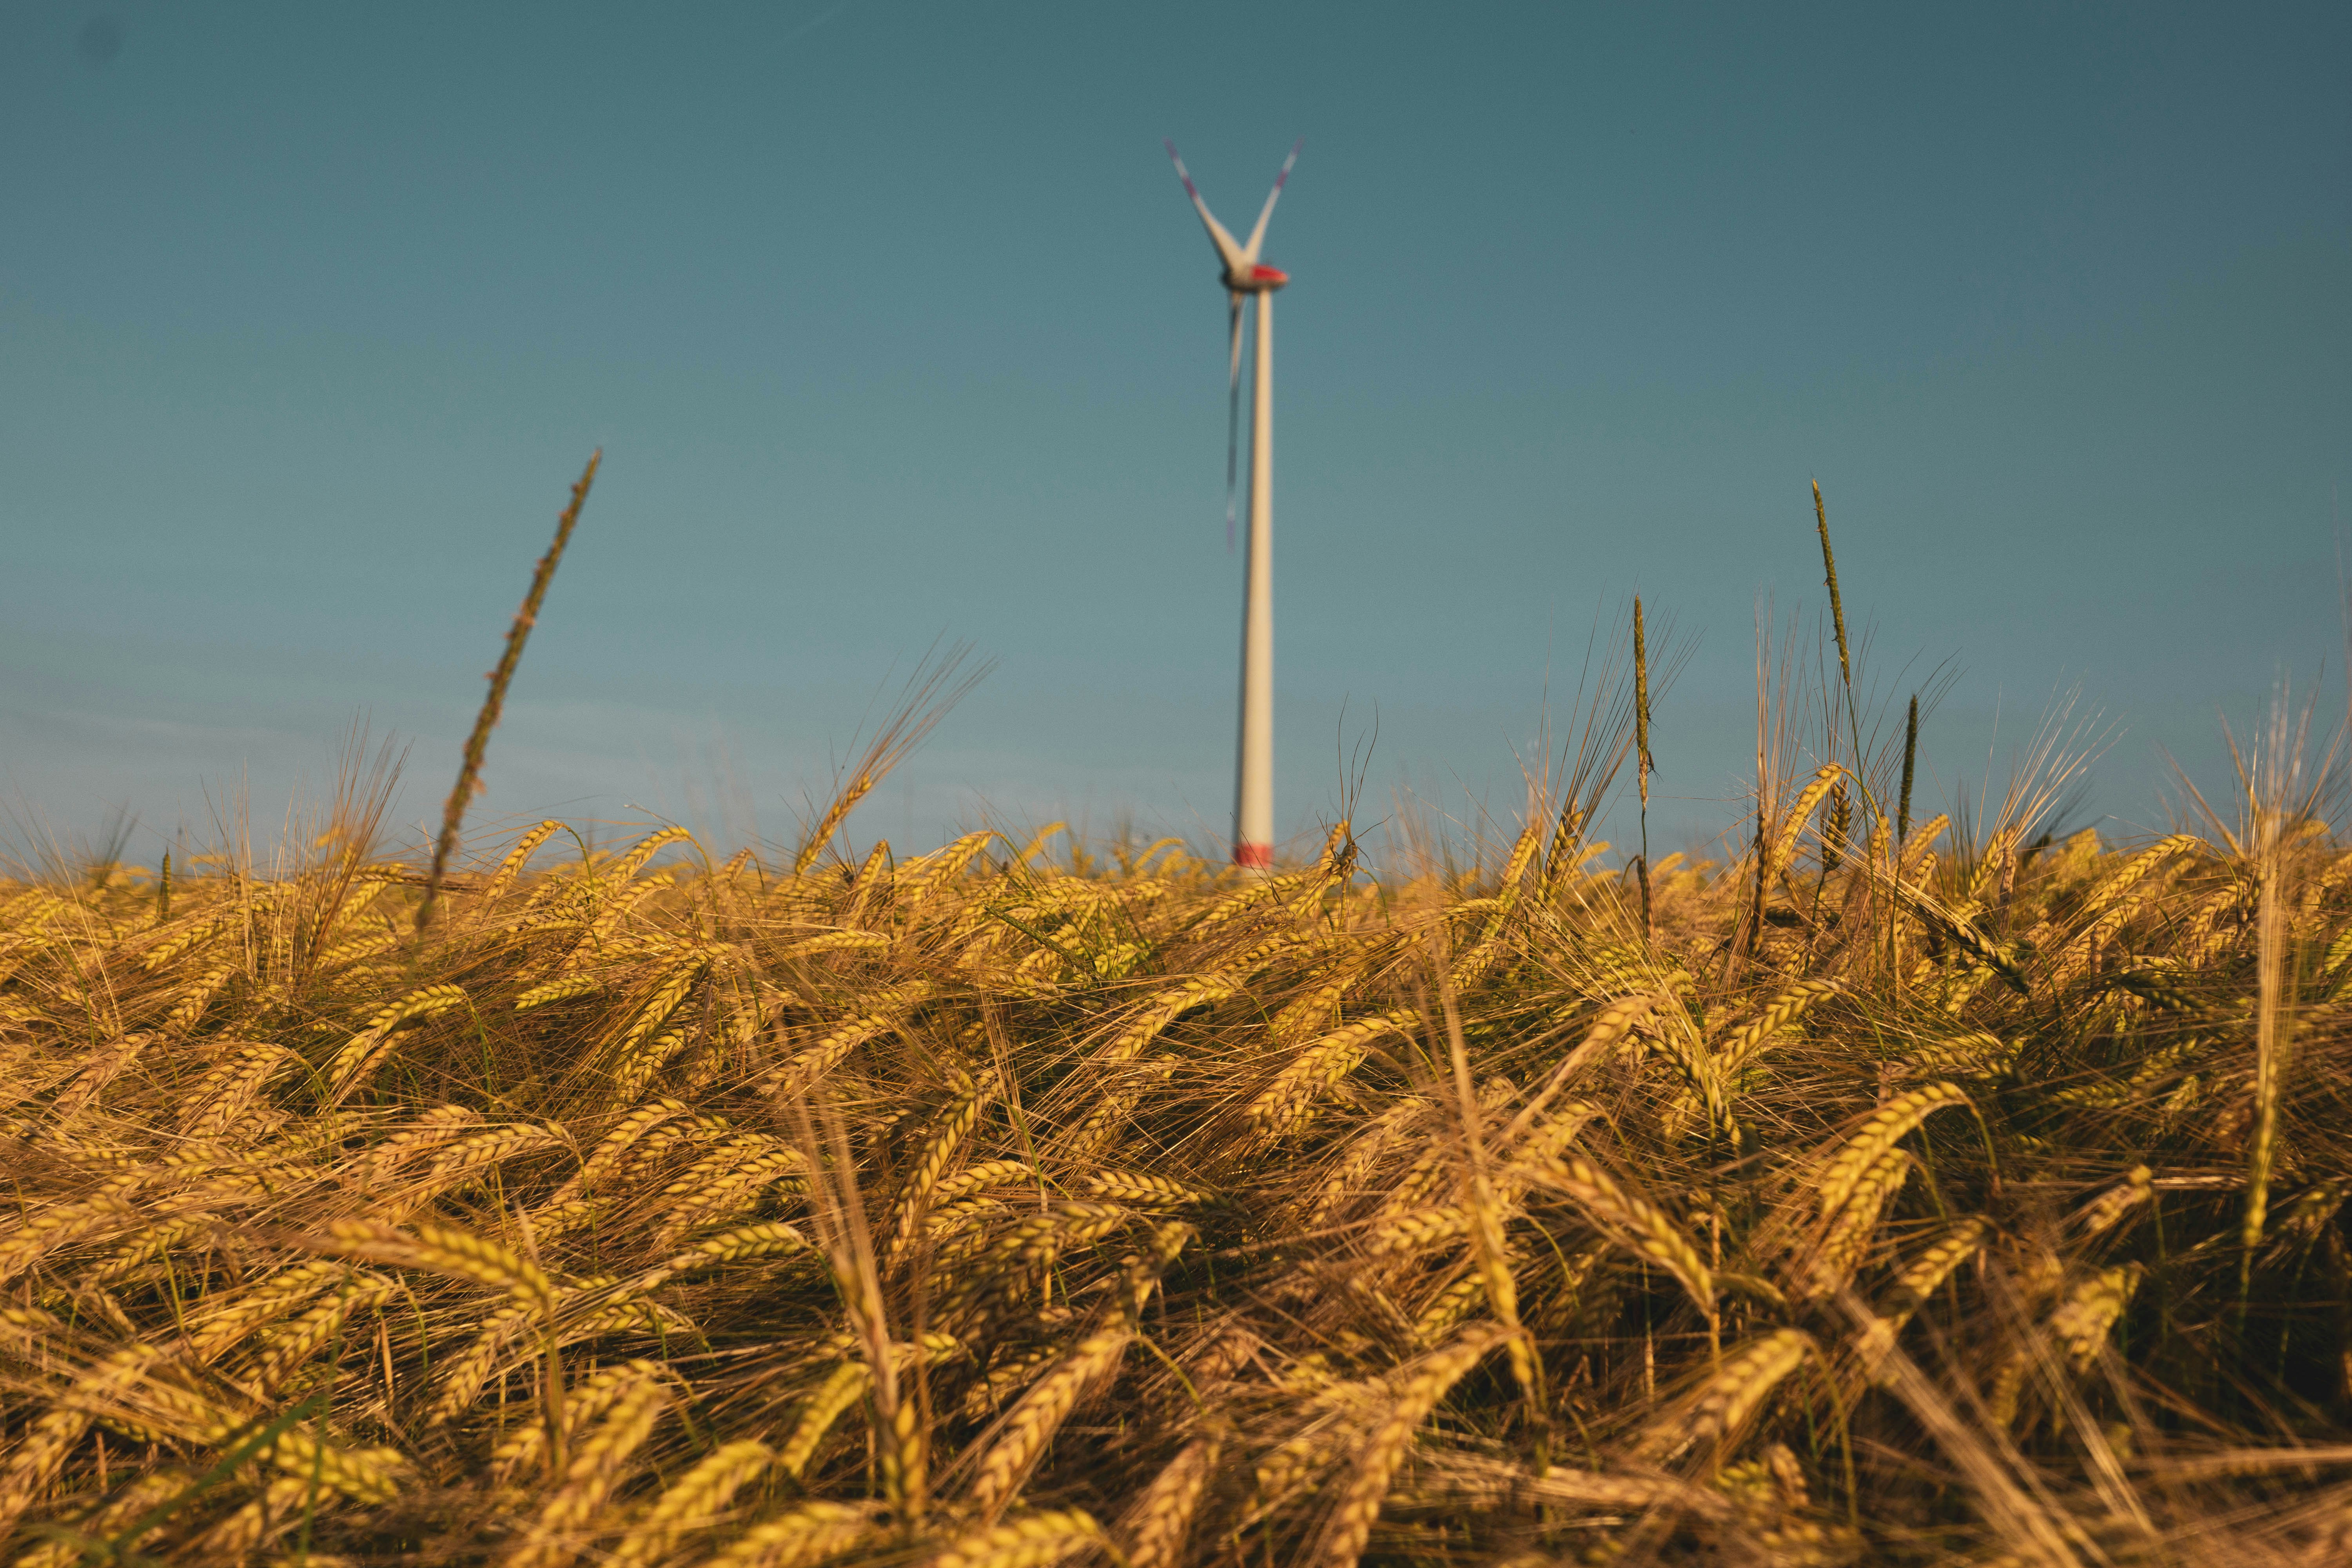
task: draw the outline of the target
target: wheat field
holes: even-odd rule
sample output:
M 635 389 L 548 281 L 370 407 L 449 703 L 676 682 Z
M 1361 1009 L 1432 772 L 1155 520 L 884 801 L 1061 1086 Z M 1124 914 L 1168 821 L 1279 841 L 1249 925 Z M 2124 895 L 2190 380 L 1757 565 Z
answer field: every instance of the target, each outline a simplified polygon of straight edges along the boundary
M 2143 844 L 2046 832 L 2069 764 L 2052 759 L 1973 821 L 1908 821 L 1907 747 L 1817 760 L 1766 689 L 1754 804 L 1712 858 L 1634 865 L 1584 834 L 1631 756 L 1647 797 L 1646 668 L 1485 855 L 1397 854 L 1376 871 L 1347 827 L 1271 878 L 1242 877 L 1169 842 L 1102 846 L 975 832 L 924 856 L 836 849 L 863 775 L 794 850 L 718 857 L 677 827 L 604 848 L 551 821 L 446 879 L 420 935 L 418 866 L 381 848 L 383 791 L 365 782 L 276 860 L 65 868 L 0 895 L 0 1031 L 13 1206 L 0 1233 L 0 1525 L 21 1568 L 173 1563 L 820 1565 L 1526 1563 L 2335 1563 L 2352 1557 L 2352 1301 L 2342 1206 L 2352 1187 L 2352 857 L 2267 753 L 2228 819 Z

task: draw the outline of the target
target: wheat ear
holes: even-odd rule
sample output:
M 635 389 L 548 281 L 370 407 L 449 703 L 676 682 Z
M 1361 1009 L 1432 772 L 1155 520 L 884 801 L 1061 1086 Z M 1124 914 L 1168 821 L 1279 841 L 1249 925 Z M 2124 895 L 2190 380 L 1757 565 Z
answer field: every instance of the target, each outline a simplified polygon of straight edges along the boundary
M 1085 1547 L 1108 1548 L 1108 1539 L 1090 1514 L 1077 1509 L 1034 1514 L 963 1535 L 929 1562 L 929 1568 L 1041 1568 Z
M 1330 1521 L 1316 1558 L 1329 1568 L 1355 1568 L 1389 1490 L 1391 1480 L 1417 1431 L 1442 1398 L 1506 1336 L 1501 1330 L 1483 1325 L 1465 1332 L 1454 1343 L 1425 1358 L 1399 1392 L 1389 1411 L 1358 1450 L 1354 1470 Z
M 1727 1355 L 1709 1379 L 1690 1408 L 1650 1425 L 1635 1441 L 1635 1452 L 1653 1462 L 1664 1462 L 1696 1443 L 1714 1439 L 1720 1445 L 1732 1439 L 1769 1393 L 1812 1353 L 1813 1341 L 1800 1330 L 1782 1329 L 1762 1336 Z
M 265 1042 L 247 1046 L 205 1075 L 189 1094 L 181 1124 L 188 1138 L 198 1141 L 219 1140 L 232 1131 L 272 1078 L 299 1062 L 299 1057 L 283 1047 Z
M 317 1293 L 347 1276 L 348 1266 L 334 1259 L 316 1259 L 278 1271 L 217 1305 L 209 1305 L 186 1325 L 192 1352 L 198 1361 L 208 1361 L 239 1342 L 266 1323 L 310 1301 Z
M 1927 1085 L 1895 1098 L 1868 1118 L 1820 1164 L 1814 1184 L 1823 1215 L 1832 1215 L 1847 1203 L 1864 1174 L 1897 1142 L 1936 1111 L 1951 1106 L 1973 1104 L 1968 1094 L 1948 1081 Z
M 1391 1035 L 1407 1035 L 1421 1027 L 1424 1020 L 1419 1010 L 1399 1009 L 1346 1026 L 1308 1044 L 1246 1108 L 1246 1118 L 1266 1137 L 1278 1137 L 1297 1130 L 1310 1117 L 1318 1097 L 1348 1075 L 1364 1059 L 1372 1043 Z
M 483 886 L 478 900 L 478 907 L 487 910 L 514 884 L 530 858 L 551 837 L 565 829 L 565 824 L 553 819 L 546 819 L 534 826 L 519 838 Z
M 325 1072 L 331 1100 L 338 1104 L 357 1088 L 378 1060 L 382 1047 L 393 1030 L 405 1023 L 469 1004 L 466 990 L 455 984 L 440 984 L 419 988 L 383 1008 L 336 1053 Z
M 1195 1436 L 1156 1477 L 1129 1510 L 1123 1523 L 1129 1568 L 1176 1568 L 1181 1559 L 1185 1540 L 1223 1447 L 1220 1436 L 1213 1432 Z
M 1844 989 L 1842 982 L 1832 980 L 1802 980 L 1773 998 L 1758 1015 L 1726 1038 L 1715 1053 L 1726 1082 L 1735 1081 L 1738 1074 L 1760 1054 L 1777 1034 L 1822 999 Z
M 340 1250 L 447 1274 L 505 1291 L 518 1303 L 546 1316 L 552 1313 L 554 1303 L 554 1287 L 541 1269 L 504 1245 L 446 1226 L 419 1226 L 412 1235 L 377 1221 L 339 1220 L 328 1225 L 327 1233 Z
M 1498 1141 L 1498 1147 L 1507 1151 L 1523 1138 L 1553 1100 L 1580 1073 L 1607 1055 L 1665 998 L 1664 991 L 1620 997 L 1601 1008 L 1582 1041 L 1549 1074 L 1543 1086 L 1514 1118 Z
M 885 1259 L 893 1262 L 911 1245 L 941 1174 L 975 1124 L 993 1089 L 993 1073 L 971 1082 L 942 1116 L 925 1147 L 899 1205 Z
M 1840 782 L 1848 776 L 1846 770 L 1835 763 L 1823 765 L 1805 786 L 1784 818 L 1770 847 L 1766 874 L 1768 881 L 1786 877 L 1792 864 L 1803 827 L 1820 804 Z
M 1844 1203 L 1833 1212 L 1819 1247 L 1815 1249 L 1797 1294 L 1830 1297 L 1843 1288 L 1865 1255 L 1885 1205 L 1901 1189 L 1912 1167 L 1911 1157 L 1899 1149 L 1887 1149 L 1855 1181 Z
M 2049 1324 L 2052 1332 L 2063 1345 L 2077 1372 L 2084 1368 L 2096 1356 L 2145 1274 L 2145 1267 L 2136 1262 L 2105 1268 L 2077 1286 L 2053 1313 Z
M 985 1518 L 1000 1512 L 1035 1465 L 1063 1421 L 1088 1389 L 1115 1370 L 1134 1333 L 1123 1323 L 1096 1332 L 1075 1347 L 1055 1369 L 1036 1383 L 1002 1422 L 1002 1430 L 982 1458 L 970 1490 L 968 1506 Z
M 1957 1269 L 1979 1250 L 1990 1227 L 1982 1217 L 1971 1216 L 1954 1223 L 1917 1255 L 1897 1278 L 1882 1313 L 1864 1323 L 1856 1341 L 1857 1355 L 1874 1380 L 1904 1326 Z
M 798 1480 L 838 1418 L 866 1394 L 872 1383 L 872 1369 L 863 1361 L 845 1361 L 838 1363 L 825 1380 L 803 1403 L 793 1430 L 778 1453 L 778 1467 Z
M 635 1377 L 615 1398 L 600 1424 L 583 1436 L 569 1458 L 562 1485 L 545 1503 L 529 1533 L 504 1560 L 509 1568 L 530 1568 L 563 1561 L 574 1553 L 576 1537 L 592 1521 L 611 1494 L 626 1464 L 649 1436 L 670 1403 L 671 1390 L 660 1369 L 649 1362 L 630 1363 Z
M 374 1305 L 394 1293 L 394 1282 L 373 1275 L 362 1274 L 348 1282 L 333 1300 L 319 1304 L 271 1337 L 256 1365 L 254 1376 L 267 1391 L 283 1386 L 288 1375 L 338 1339 L 352 1312 Z
M 709 1568 L 804 1568 L 847 1552 L 876 1529 L 874 1509 L 825 1501 L 806 1502 L 748 1529 L 710 1562 Z
M 1664 1212 L 1644 1199 L 1626 1192 L 1613 1177 L 1580 1154 L 1537 1172 L 1535 1180 L 1567 1194 L 1605 1236 L 1673 1275 L 1701 1310 L 1713 1319 L 1716 1295 L 1714 1273 L 1689 1240 Z
M 1240 991 L 1239 984 L 1223 974 L 1213 974 L 1195 979 L 1155 995 L 1142 1004 L 1111 1040 L 1094 1055 L 1098 1066 L 1111 1066 L 1131 1060 L 1149 1046 L 1179 1016 L 1192 1009 L 1229 998 Z
M 197 1538 L 193 1544 L 192 1560 L 217 1563 L 243 1563 L 268 1539 L 297 1525 L 304 1516 L 304 1505 L 314 1489 L 309 1477 L 280 1476 L 271 1479 L 259 1493 Z

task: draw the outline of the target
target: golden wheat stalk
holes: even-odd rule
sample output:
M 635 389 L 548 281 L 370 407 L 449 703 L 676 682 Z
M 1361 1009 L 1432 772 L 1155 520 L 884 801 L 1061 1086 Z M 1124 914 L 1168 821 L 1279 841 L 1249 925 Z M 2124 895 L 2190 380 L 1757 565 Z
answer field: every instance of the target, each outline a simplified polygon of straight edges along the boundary
M 1277 1044 L 1288 1045 L 1336 1026 L 1339 1006 L 1348 993 L 1360 983 L 1372 959 L 1369 950 L 1356 950 L 1331 964 L 1311 988 L 1286 1004 L 1276 1016 L 1268 1030 L 1269 1037 Z
M 144 1223 L 145 1214 L 125 1197 L 107 1194 L 79 1202 L 59 1205 L 34 1214 L 19 1228 L 0 1240 L 0 1282 L 10 1281 L 50 1254 L 107 1232 L 138 1228 Z
M 352 1448 L 322 1443 L 299 1426 L 283 1432 L 271 1443 L 269 1460 L 288 1475 L 304 1479 L 306 1482 L 330 1489 L 358 1502 L 379 1505 L 393 1502 L 413 1477 L 408 1460 L 398 1450 L 387 1447 Z
M 1117 1171 L 1093 1172 L 1081 1180 L 1088 1196 L 1139 1208 L 1187 1208 L 1216 1202 L 1214 1194 L 1166 1178 L 1141 1173 Z
M 194 1561 L 240 1563 L 270 1540 L 295 1528 L 315 1513 L 314 1485 L 309 1478 L 282 1475 L 270 1479 L 257 1495 L 195 1539 L 192 1554 Z
M 1788 874 L 1793 864 L 1801 831 L 1816 808 L 1838 784 L 1851 776 L 1843 766 L 1833 763 L 1823 765 L 1805 786 L 1783 819 L 1771 843 L 1765 874 L 1767 881 L 1778 881 Z
M 1539 1184 L 1565 1193 L 1605 1237 L 1664 1269 L 1679 1282 L 1694 1302 L 1711 1318 L 1715 1310 L 1716 1289 L 1714 1272 L 1694 1246 L 1664 1213 L 1645 1199 L 1627 1192 L 1614 1178 L 1580 1154 L 1542 1168 L 1535 1177 Z
M 581 1434 L 643 1378 L 635 1363 L 625 1363 L 603 1368 L 561 1391 L 556 1427 L 568 1441 Z M 502 1482 L 543 1467 L 551 1451 L 551 1428 L 545 1423 L 534 1422 L 519 1426 L 492 1450 L 493 1478 Z
M 187 1321 L 186 1329 L 192 1353 L 200 1361 L 210 1361 L 272 1321 L 310 1301 L 319 1292 L 348 1277 L 352 1270 L 341 1260 L 315 1259 L 278 1271 L 218 1303 L 209 1302 Z
M 379 1060 L 385 1043 L 398 1026 L 470 1004 L 465 989 L 454 984 L 437 984 L 415 990 L 383 1008 L 331 1058 L 325 1073 L 330 1099 L 338 1104 L 358 1088 Z
M 1219 1433 L 1208 1432 L 1193 1436 L 1146 1487 L 1122 1520 L 1120 1531 L 1129 1568 L 1177 1568 L 1182 1558 L 1185 1540 L 1213 1471 L 1223 1446 Z
M 1611 1054 L 1633 1029 L 1661 1004 L 1667 993 L 1663 990 L 1620 997 L 1602 1006 L 1583 1039 L 1547 1077 L 1545 1082 L 1513 1120 L 1496 1142 L 1499 1149 L 1507 1150 L 1521 1140 L 1546 1110 L 1552 1100 L 1580 1074 Z
M 1352 1474 L 1328 1525 L 1315 1558 L 1331 1568 L 1354 1568 L 1370 1537 L 1396 1470 L 1418 1430 L 1442 1398 L 1507 1335 L 1489 1325 L 1466 1330 L 1453 1344 L 1424 1358 L 1399 1391 L 1392 1405 L 1357 1451 Z
M 509 1568 L 539 1568 L 568 1560 L 585 1543 L 582 1537 L 622 1478 L 632 1457 L 650 1435 L 672 1401 L 672 1389 L 660 1369 L 649 1362 L 631 1363 L 634 1378 L 613 1401 L 599 1425 L 583 1436 L 571 1453 L 561 1485 L 542 1506 L 531 1527 L 502 1560 Z
M 1773 997 L 1759 1013 L 1724 1039 L 1715 1053 L 1726 1081 L 1736 1082 L 1740 1073 L 1764 1051 L 1780 1031 L 1801 1017 L 1817 1003 L 1845 989 L 1843 981 L 1818 979 L 1801 981 Z
M 1123 1323 L 1096 1331 L 1073 1348 L 1053 1370 L 1037 1382 L 1000 1424 L 999 1432 L 982 1457 L 966 1498 L 969 1508 L 984 1518 L 993 1518 L 1015 1496 L 1063 1422 L 1090 1389 L 1114 1373 L 1134 1332 Z
M 608 981 L 601 975 L 583 973 L 572 973 L 529 987 L 516 996 L 513 1005 L 517 1012 L 528 1011 L 557 1002 L 595 994 L 606 988 Z
M 942 1116 L 927 1142 L 899 1205 L 885 1260 L 895 1260 L 913 1243 L 944 1169 L 962 1145 L 993 1091 L 995 1075 L 992 1072 L 969 1082 Z
M 520 837 L 482 887 L 477 898 L 477 907 L 487 911 L 514 885 L 525 866 L 540 847 L 556 834 L 566 830 L 564 823 L 546 818 Z
M 608 893 L 616 892 L 632 883 L 658 852 L 675 844 L 692 841 L 692 833 L 682 826 L 671 825 L 658 829 L 641 839 L 609 866 L 598 871 L 598 883 Z
M 1974 1104 L 1966 1092 L 1951 1082 L 1941 1080 L 1899 1095 L 1876 1110 L 1824 1157 L 1818 1157 L 1812 1184 L 1823 1215 L 1832 1215 L 1850 1200 L 1864 1175 L 1900 1140 L 1940 1109 Z
M 1318 1097 L 1340 1081 L 1362 1061 L 1375 1042 L 1394 1035 L 1409 1036 L 1425 1025 L 1422 1012 L 1405 1007 L 1361 1020 L 1328 1034 L 1306 1046 L 1247 1106 L 1244 1116 L 1266 1137 L 1279 1137 L 1297 1130 L 1310 1115 Z
M 757 1092 L 792 1097 L 807 1092 L 859 1046 L 901 1027 L 909 1014 L 932 995 L 933 986 L 918 980 L 873 995 L 866 1012 L 833 1028 L 809 1047 L 766 1072 L 753 1086 Z
M 1468 1206 L 1459 1205 L 1410 1211 L 1381 1221 L 1366 1232 L 1364 1247 L 1368 1255 L 1377 1257 L 1388 1254 L 1420 1252 L 1472 1235 L 1475 1218 Z
M 596 1146 L 576 1174 L 550 1197 L 550 1205 L 569 1201 L 581 1193 L 594 1191 L 605 1177 L 613 1173 L 639 1141 L 664 1122 L 687 1113 L 687 1107 L 677 1100 L 658 1099 L 635 1108 L 620 1118 Z
M 1768 1395 L 1813 1353 L 1813 1341 L 1800 1330 L 1780 1328 L 1726 1354 L 1718 1369 L 1707 1379 L 1686 1408 L 1673 1411 L 1646 1426 L 1633 1443 L 1634 1453 L 1653 1463 L 1664 1463 L 1695 1444 L 1712 1440 L 1720 1448 L 1729 1445 Z
M 181 1118 L 181 1128 L 191 1140 L 214 1142 L 233 1129 L 272 1079 L 300 1062 L 299 1056 L 281 1046 L 264 1042 L 247 1045 L 204 1076 L 188 1094 Z
M 894 906 L 908 920 L 919 914 L 933 891 L 960 879 L 989 842 L 998 836 L 995 831 L 983 829 L 964 835 L 943 847 L 899 866 L 894 879 Z
M 330 1222 L 325 1231 L 335 1250 L 449 1275 L 506 1292 L 516 1303 L 545 1317 L 553 1315 L 554 1287 L 541 1269 L 502 1244 L 447 1226 L 418 1226 L 412 1234 L 377 1221 L 345 1219 Z
M 1843 1289 L 1866 1255 L 1884 1207 L 1902 1187 L 1912 1167 L 1911 1157 L 1899 1149 L 1889 1148 L 1857 1177 L 1845 1201 L 1831 1214 L 1819 1242 L 1790 1294 L 1798 1296 L 1830 1297 Z
M 1240 990 L 1238 983 L 1223 974 L 1213 974 L 1193 979 L 1146 1000 L 1126 1021 L 1116 1035 L 1093 1058 L 1099 1066 L 1116 1066 L 1134 1059 L 1183 1014 L 1233 996 Z
M 346 1282 L 332 1300 L 319 1304 L 269 1337 L 256 1361 L 253 1378 L 265 1391 L 283 1387 L 289 1375 L 341 1338 L 350 1314 L 373 1306 L 394 1294 L 394 1282 L 378 1276 L 360 1273 Z
M 178 1034 L 193 1028 L 215 996 L 244 970 L 240 963 L 217 965 L 206 971 L 183 992 L 182 998 L 167 1017 L 164 1026 L 167 1033 Z
M 930 1560 L 928 1568 L 1042 1568 L 1083 1549 L 1108 1547 L 1108 1539 L 1090 1514 L 1073 1509 L 1034 1514 L 964 1534 Z
M 2102 1351 L 2112 1330 L 2146 1273 L 2145 1267 L 2136 1261 L 2104 1269 L 2078 1284 L 2052 1313 L 2047 1328 L 2063 1347 L 2077 1371 L 2083 1370 Z
M 844 1361 L 836 1364 L 826 1379 L 803 1401 L 791 1432 L 778 1452 L 778 1467 L 798 1480 L 839 1417 L 866 1396 L 873 1379 L 872 1369 L 863 1361 Z
M 811 1500 L 749 1527 L 710 1562 L 710 1568 L 806 1568 L 846 1552 L 877 1530 L 875 1507 Z
M 81 1527 L 74 1533 L 112 1557 L 152 1545 L 163 1533 L 163 1524 L 152 1521 L 174 1512 L 174 1505 L 195 1487 L 195 1472 L 175 1467 L 152 1470 L 138 1477 L 103 1505 L 75 1522 Z M 95 1553 L 86 1553 L 71 1535 L 42 1542 L 14 1561 L 23 1568 L 70 1568 Z
M 525 1126 L 495 1129 L 445 1145 L 434 1154 L 424 1179 L 425 1185 L 437 1191 L 457 1184 L 471 1175 L 520 1155 L 568 1146 L 562 1130 L 551 1125 Z
M 8 1454 L 5 1468 L 0 1470 L 0 1529 L 11 1529 L 16 1521 L 55 1479 L 70 1453 L 81 1443 L 93 1421 L 92 1411 L 77 1405 L 54 1407 L 32 1422 Z
M 1926 1303 L 1954 1271 L 1979 1250 L 1990 1230 L 1989 1223 L 1980 1216 L 1970 1216 L 1955 1222 L 1917 1255 L 1912 1263 L 1898 1276 L 1890 1293 L 1890 1311 L 1906 1320 Z

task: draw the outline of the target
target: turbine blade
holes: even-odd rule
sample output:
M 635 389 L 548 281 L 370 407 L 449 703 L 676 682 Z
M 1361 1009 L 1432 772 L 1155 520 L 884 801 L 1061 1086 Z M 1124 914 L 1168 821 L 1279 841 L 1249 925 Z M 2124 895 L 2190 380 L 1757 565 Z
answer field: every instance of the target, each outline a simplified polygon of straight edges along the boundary
M 1244 260 L 1253 265 L 1256 261 L 1270 218 L 1279 195 L 1303 146 L 1303 136 L 1294 145 L 1281 168 L 1244 252 Z
M 1226 528 L 1228 553 L 1233 553 L 1235 544 L 1238 426 L 1240 405 L 1239 374 L 1244 317 L 1244 295 L 1236 291 L 1230 295 L 1231 367 L 1229 373 L 1229 433 L 1227 459 Z
M 1162 140 L 1188 195 L 1202 219 L 1221 258 L 1230 269 L 1248 265 L 1241 247 L 1234 241 L 1232 236 L 1214 217 L 1195 187 L 1171 140 Z

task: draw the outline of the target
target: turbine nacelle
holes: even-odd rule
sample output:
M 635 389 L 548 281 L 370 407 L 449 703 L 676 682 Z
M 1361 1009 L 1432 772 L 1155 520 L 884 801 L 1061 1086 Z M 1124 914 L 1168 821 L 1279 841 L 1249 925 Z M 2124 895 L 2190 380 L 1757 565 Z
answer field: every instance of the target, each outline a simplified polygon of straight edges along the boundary
M 1228 289 L 1235 294 L 1270 292 L 1284 287 L 1289 280 L 1288 274 L 1274 267 L 1252 262 L 1239 268 L 1228 268 L 1224 275 L 1224 283 Z

